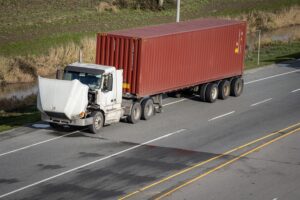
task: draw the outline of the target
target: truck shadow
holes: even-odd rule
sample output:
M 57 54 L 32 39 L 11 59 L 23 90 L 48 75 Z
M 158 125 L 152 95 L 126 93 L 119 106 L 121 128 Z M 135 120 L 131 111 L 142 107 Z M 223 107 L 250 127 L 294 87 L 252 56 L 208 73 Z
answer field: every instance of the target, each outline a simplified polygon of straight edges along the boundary
M 89 131 L 87 127 L 67 127 L 67 126 L 62 130 L 56 130 L 50 127 L 49 129 L 47 128 L 50 131 L 46 133 L 52 136 L 58 137 L 62 136 L 68 138 L 68 137 L 71 138 L 93 138 L 98 139 L 105 140 L 107 139 L 103 138 L 101 134 L 94 134 Z
M 89 167 L 81 169 L 73 173 L 72 176 L 68 176 L 58 182 L 45 183 L 34 188 L 29 195 L 27 199 L 43 199 L 46 197 L 49 199 L 56 199 L 62 195 L 67 199 L 73 198 L 75 193 L 78 199 L 115 199 L 142 185 L 146 185 L 180 171 L 196 164 L 220 155 L 207 152 L 200 152 L 174 148 L 156 146 L 152 145 L 146 145 L 123 155 L 117 155 L 104 165 L 99 164 L 94 167 Z M 99 149 L 116 148 L 129 148 L 138 144 L 134 143 L 112 143 L 104 144 L 99 144 Z M 199 168 L 199 173 L 208 171 L 212 167 L 217 166 L 217 162 L 212 165 Z M 173 182 L 168 182 L 162 189 L 168 189 L 177 184 L 180 179 L 178 179 Z M 230 155 L 224 155 L 219 162 L 225 162 L 234 157 Z M 106 156 L 98 153 L 91 156 L 98 158 Z M 193 173 L 185 174 L 185 179 L 193 177 Z M 79 152 L 78 159 L 82 158 L 82 152 Z M 153 194 L 150 193 L 146 195 L 150 199 Z

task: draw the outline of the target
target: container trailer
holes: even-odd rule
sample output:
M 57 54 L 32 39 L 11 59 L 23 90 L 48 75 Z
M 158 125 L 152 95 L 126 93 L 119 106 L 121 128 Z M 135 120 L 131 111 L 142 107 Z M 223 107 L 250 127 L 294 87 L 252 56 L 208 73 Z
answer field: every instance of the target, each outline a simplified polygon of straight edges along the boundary
M 246 22 L 242 21 L 214 19 L 201 19 L 176 23 L 103 33 L 97 34 L 96 57 L 96 64 L 90 64 L 77 62 L 69 65 L 62 71 L 58 71 L 56 80 L 39 77 L 39 83 L 38 108 L 41 112 L 42 120 L 49 122 L 52 127 L 59 128 L 65 125 L 76 126 L 88 126 L 91 132 L 99 133 L 103 125 L 119 122 L 123 118 L 132 123 L 137 123 L 140 119 L 148 120 L 157 112 L 162 112 L 162 95 L 166 93 L 182 92 L 188 90 L 199 97 L 203 101 L 214 103 L 217 98 L 225 99 L 229 96 L 239 96 L 242 92 L 244 83 L 242 79 L 246 37 Z

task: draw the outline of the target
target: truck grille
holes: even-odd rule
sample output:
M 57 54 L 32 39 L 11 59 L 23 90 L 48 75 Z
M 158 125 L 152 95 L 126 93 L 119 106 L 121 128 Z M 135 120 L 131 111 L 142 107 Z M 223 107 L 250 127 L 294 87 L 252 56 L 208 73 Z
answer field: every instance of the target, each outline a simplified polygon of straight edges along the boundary
M 50 112 L 44 112 L 50 117 L 62 119 L 68 119 L 68 118 L 64 113 Z

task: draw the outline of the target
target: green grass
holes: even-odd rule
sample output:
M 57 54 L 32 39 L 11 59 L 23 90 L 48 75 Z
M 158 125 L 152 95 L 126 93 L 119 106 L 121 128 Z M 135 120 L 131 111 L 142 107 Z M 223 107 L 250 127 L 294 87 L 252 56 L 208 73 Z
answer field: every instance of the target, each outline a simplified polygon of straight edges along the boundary
M 28 40 L 12 42 L 2 45 L 0 50 L 0 54 L 5 55 L 29 55 L 27 54 L 37 55 L 47 53 L 47 50 L 51 47 L 55 48 L 56 47 L 62 45 L 67 44 L 70 42 L 74 42 L 77 44 L 79 44 L 83 36 L 89 35 L 85 33 L 63 33 L 61 34 L 57 34 L 49 36 L 45 36 L 40 38 L 35 39 L 34 41 Z M 90 35 L 95 35 L 92 33 L 90 33 Z
M 279 63 L 290 60 L 300 58 L 300 40 L 299 40 L 287 43 L 279 42 L 273 43 L 266 45 L 261 48 L 260 57 L 260 65 L 258 66 L 263 66 L 275 63 Z M 257 62 L 257 50 L 248 53 L 245 63 L 247 69 L 258 67 Z
M 9 112 L 3 112 L 5 111 L 0 112 L 0 132 L 6 131 L 17 127 L 22 126 L 26 124 L 32 123 L 40 120 L 40 114 L 36 109 L 35 107 L 29 107 L 21 110 L 17 110 Z
M 32 54 L 44 54 L 49 48 L 65 44 L 71 41 L 77 42 L 82 38 L 86 36 L 91 36 L 98 32 L 110 31 L 112 30 L 170 22 L 175 21 L 176 9 L 172 8 L 159 11 L 144 10 L 122 9 L 115 13 L 106 11 L 102 13 L 97 12 L 95 7 L 101 0 L 88 0 L 90 1 L 80 0 L 76 1 L 72 0 L 24 0 L 20 1 L 16 0 L 0 0 L 0 55 L 9 56 L 14 56 Z M 251 10 L 265 10 L 272 11 L 298 4 L 300 5 L 299 0 L 202 0 L 182 0 L 181 15 L 182 20 L 192 19 L 206 16 L 235 15 L 247 12 Z

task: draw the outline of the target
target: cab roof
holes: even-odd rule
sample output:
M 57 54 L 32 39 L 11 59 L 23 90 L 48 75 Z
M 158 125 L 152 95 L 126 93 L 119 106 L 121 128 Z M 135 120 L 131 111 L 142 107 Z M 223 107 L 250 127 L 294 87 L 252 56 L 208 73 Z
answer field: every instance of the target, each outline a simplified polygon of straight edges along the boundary
M 70 64 L 64 69 L 67 71 L 71 71 L 82 72 L 96 74 L 101 74 L 111 72 L 115 69 L 113 68 L 115 67 L 102 65 L 86 63 L 75 62 L 75 63 Z

